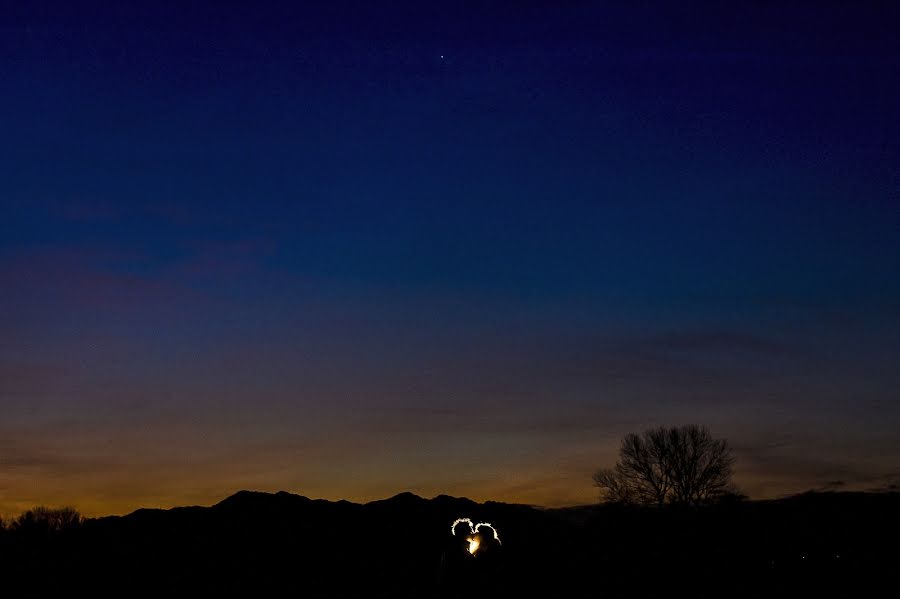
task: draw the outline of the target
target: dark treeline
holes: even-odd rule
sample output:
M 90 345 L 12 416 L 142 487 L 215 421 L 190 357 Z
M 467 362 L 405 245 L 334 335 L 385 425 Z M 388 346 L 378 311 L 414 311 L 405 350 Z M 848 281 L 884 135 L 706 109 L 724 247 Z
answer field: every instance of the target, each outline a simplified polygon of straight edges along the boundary
M 900 493 L 811 493 L 774 501 L 726 501 L 701 507 L 610 505 L 550 510 L 440 496 L 429 501 L 407 493 L 369 504 L 312 500 L 297 495 L 241 492 L 214 506 L 137 511 L 127 516 L 83 520 L 73 511 L 36 510 L 6 525 L 0 533 L 0 560 L 5 588 L 31 596 L 63 596 L 84 592 L 94 596 L 201 596 L 275 593 L 301 597 L 427 597 L 488 595 L 538 597 L 753 597 L 860 596 L 881 583 L 890 584 L 900 553 L 896 540 L 900 531 Z M 446 569 L 461 540 L 450 535 L 450 524 L 460 516 L 493 523 L 502 538 L 488 569 L 479 570 L 478 558 L 465 568 Z

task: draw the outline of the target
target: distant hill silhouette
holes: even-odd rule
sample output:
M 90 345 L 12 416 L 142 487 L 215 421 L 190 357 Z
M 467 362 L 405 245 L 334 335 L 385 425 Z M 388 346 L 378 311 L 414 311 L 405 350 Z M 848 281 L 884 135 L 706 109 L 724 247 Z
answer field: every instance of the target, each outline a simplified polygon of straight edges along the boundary
M 0 536 L 0 566 L 5 571 L 4 588 L 34 596 L 68 596 L 81 591 L 96 596 L 194 596 L 407 597 L 478 596 L 485 594 L 514 597 L 650 597 L 690 595 L 694 597 L 862 596 L 866 587 L 892 581 L 900 556 L 900 493 L 810 493 L 774 501 L 751 501 L 701 508 L 641 508 L 609 505 L 550 509 L 441 496 L 428 500 L 409 493 L 365 504 L 316 500 L 294 494 L 241 491 L 210 507 L 137 510 L 129 515 L 89 519 L 75 529 L 39 536 L 8 530 Z M 460 540 L 450 535 L 450 524 L 460 516 L 493 523 L 503 540 L 491 561 L 457 555 Z

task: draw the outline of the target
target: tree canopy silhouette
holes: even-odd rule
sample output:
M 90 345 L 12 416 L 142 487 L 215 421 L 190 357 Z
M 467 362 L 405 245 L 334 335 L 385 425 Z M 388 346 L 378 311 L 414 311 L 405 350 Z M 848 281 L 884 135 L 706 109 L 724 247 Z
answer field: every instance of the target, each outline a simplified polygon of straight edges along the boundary
M 82 524 L 84 519 L 75 508 L 68 506 L 60 508 L 51 508 L 39 506 L 25 512 L 10 523 L 9 529 L 14 532 L 30 534 L 56 534 L 77 528 Z
M 594 484 L 601 490 L 601 499 L 607 502 L 659 505 L 671 504 L 696 505 L 707 503 L 731 492 L 734 458 L 725 439 L 714 439 L 707 428 L 699 425 L 652 428 L 640 434 L 630 433 L 623 438 L 619 452 L 619 461 L 611 468 L 602 468 L 593 475 Z

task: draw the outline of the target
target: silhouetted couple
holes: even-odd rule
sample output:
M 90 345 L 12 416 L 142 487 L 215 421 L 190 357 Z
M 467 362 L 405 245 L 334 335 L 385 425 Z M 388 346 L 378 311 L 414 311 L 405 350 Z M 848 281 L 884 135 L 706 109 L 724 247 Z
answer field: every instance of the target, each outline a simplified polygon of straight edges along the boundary
M 439 597 L 457 597 L 477 595 L 479 590 L 496 589 L 501 584 L 500 575 L 500 566 L 502 547 L 489 530 L 482 529 L 477 532 L 451 535 L 441 557 L 438 578 Z

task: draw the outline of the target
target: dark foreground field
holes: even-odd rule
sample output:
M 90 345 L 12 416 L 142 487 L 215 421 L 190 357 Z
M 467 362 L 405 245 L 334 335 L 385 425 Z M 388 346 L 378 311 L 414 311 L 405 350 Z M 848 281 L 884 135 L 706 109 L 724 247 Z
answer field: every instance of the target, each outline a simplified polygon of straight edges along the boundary
M 86 596 L 413 597 L 465 596 L 470 597 L 744 597 L 895 596 L 900 557 L 900 493 L 811 493 L 776 501 L 734 503 L 694 510 L 635 508 L 609 506 L 546 510 L 490 502 L 483 504 L 445 496 L 427 500 L 408 493 L 366 504 L 312 500 L 297 495 L 241 492 L 214 506 L 137 511 L 127 516 L 92 519 L 61 533 L 49 534 L 38 529 L 9 531 L 0 536 L 0 565 L 5 596 Z M 493 523 L 503 544 L 472 558 L 450 533 L 450 524 L 460 516 Z

